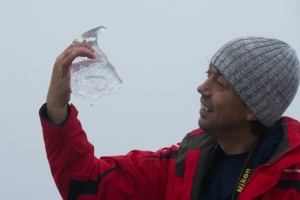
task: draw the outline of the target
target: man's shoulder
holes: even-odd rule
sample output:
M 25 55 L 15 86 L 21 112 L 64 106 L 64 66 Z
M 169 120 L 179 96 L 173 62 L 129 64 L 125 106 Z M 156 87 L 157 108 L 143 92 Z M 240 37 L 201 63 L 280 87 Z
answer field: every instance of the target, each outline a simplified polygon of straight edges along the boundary
M 208 146 L 212 145 L 213 147 L 216 143 L 216 140 L 214 139 L 202 129 L 198 128 L 191 131 L 184 137 L 180 145 L 183 148 L 181 149 L 190 150 L 201 149 Z
M 283 116 L 283 118 L 285 122 L 285 124 L 289 126 L 290 125 L 296 126 L 300 127 L 300 123 L 299 120 L 293 118 L 288 116 Z

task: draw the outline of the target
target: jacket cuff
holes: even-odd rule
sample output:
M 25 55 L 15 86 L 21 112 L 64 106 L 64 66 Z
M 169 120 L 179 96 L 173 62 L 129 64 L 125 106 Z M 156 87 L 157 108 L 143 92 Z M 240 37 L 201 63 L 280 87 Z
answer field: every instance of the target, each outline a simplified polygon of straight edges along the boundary
M 70 111 L 71 109 L 69 104 L 68 103 L 67 110 L 67 117 L 59 124 L 54 124 L 51 122 L 50 122 L 47 111 L 47 105 L 46 103 L 42 105 L 39 111 L 39 113 L 40 117 L 44 120 L 49 124 L 55 127 L 61 127 L 65 125 L 68 120 L 70 116 Z

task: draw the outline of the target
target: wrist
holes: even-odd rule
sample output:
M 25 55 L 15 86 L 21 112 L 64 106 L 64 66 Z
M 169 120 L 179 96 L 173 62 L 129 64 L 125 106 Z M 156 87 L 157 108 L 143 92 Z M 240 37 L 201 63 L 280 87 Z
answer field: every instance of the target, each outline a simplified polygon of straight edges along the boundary
M 53 104 L 47 102 L 47 108 L 48 118 L 50 122 L 56 125 L 60 124 L 65 120 L 68 115 L 68 104 L 61 106 Z

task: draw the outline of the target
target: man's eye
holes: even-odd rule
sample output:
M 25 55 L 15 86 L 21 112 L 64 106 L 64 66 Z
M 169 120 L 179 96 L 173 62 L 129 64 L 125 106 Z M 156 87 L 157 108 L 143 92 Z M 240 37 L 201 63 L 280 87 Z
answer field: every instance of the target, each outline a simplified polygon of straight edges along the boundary
M 224 85 L 217 80 L 216 79 L 217 84 L 222 87 L 224 87 Z
M 206 71 L 205 73 L 207 74 L 207 77 L 210 77 L 211 74 L 210 71 Z

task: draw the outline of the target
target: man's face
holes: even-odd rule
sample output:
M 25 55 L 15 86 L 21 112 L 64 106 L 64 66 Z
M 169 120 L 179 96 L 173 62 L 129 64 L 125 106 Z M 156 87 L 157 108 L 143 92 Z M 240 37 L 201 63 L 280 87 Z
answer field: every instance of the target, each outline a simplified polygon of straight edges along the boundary
M 248 123 L 247 118 L 247 112 L 250 111 L 224 77 L 218 71 L 214 66 L 210 66 L 208 72 L 208 77 L 202 85 L 198 86 L 197 90 L 201 95 L 200 103 L 201 101 L 200 117 L 198 123 L 201 129 L 202 129 L 214 137 L 226 137 L 226 133 L 237 132 L 241 126 L 245 125 L 245 123 Z

